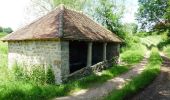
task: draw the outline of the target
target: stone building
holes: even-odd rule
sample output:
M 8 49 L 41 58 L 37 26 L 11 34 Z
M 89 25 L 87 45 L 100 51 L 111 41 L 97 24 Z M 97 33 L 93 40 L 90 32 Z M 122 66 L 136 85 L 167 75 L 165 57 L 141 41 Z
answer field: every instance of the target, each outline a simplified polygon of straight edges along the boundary
M 60 6 L 54 10 L 50 12 L 46 15 L 30 24 L 10 34 L 3 38 L 3 42 L 4 41 L 8 42 L 9 53 L 8 54 L 8 65 L 10 69 L 15 63 L 19 64 L 23 66 L 27 69 L 30 70 L 32 66 L 52 66 L 55 76 L 56 83 L 61 83 L 63 79 L 72 73 L 76 71 L 85 67 L 89 67 L 103 61 L 110 60 L 114 57 L 119 57 L 119 46 L 122 41 L 120 38 L 113 33 L 102 26 L 96 23 L 81 12 L 77 12 L 69 9 L 63 6 Z

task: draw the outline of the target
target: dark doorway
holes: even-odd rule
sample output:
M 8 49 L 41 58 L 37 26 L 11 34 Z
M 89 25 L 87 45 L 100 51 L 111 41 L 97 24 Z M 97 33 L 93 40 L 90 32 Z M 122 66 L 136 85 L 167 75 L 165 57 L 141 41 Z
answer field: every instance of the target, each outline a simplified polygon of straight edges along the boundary
M 108 61 L 109 60 L 113 59 L 113 57 L 115 57 L 119 55 L 119 53 L 117 49 L 118 49 L 118 45 L 114 43 L 107 43 L 107 57 L 106 55 Z
M 92 63 L 93 65 L 97 63 L 102 61 L 103 59 L 103 43 L 97 42 L 95 43 L 93 43 L 92 50 Z
M 70 73 L 72 73 L 84 67 L 86 67 L 87 59 L 87 44 L 86 42 L 74 41 L 70 41 L 69 44 L 69 53 L 70 67 Z

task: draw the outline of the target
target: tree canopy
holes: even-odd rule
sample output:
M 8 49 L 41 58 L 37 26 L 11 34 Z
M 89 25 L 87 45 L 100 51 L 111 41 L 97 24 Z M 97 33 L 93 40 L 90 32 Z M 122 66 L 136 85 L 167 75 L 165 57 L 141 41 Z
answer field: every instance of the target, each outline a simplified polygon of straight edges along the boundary
M 166 19 L 167 14 L 170 15 L 167 12 L 168 4 L 168 0 L 138 0 L 139 4 L 139 7 L 137 15 L 137 19 L 140 24 L 141 22 L 141 28 L 144 29 L 151 29 L 158 23 L 163 23 Z

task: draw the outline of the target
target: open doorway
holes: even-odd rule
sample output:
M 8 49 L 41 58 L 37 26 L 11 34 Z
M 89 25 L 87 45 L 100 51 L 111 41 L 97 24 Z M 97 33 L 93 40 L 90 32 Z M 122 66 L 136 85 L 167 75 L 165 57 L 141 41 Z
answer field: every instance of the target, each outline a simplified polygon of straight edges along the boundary
M 72 73 L 82 68 L 86 67 L 87 59 L 87 44 L 86 42 L 74 41 L 70 41 L 69 44 L 69 55 L 70 69 L 70 73 Z
M 96 64 L 97 63 L 102 61 L 103 59 L 103 43 L 99 42 L 95 42 L 97 43 L 93 43 L 92 52 L 92 65 Z

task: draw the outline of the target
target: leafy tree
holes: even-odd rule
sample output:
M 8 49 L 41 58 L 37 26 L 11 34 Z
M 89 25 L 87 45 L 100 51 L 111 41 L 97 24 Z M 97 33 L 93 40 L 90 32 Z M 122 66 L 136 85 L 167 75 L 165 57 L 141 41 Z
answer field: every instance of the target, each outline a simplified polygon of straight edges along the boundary
M 100 23 L 108 29 L 122 38 L 124 38 L 124 35 L 123 28 L 120 28 L 124 26 L 121 23 L 121 19 L 123 16 L 124 11 L 124 7 L 123 0 L 119 0 L 119 2 L 115 0 L 96 0 L 96 2 L 97 2 L 95 7 L 91 10 L 93 15 L 92 15 L 94 19 Z
M 14 31 L 9 27 L 5 28 L 4 27 L 3 32 L 10 33 Z
M 140 24 L 141 22 L 141 28 L 144 29 L 152 29 L 153 27 L 153 25 L 154 27 L 156 23 L 163 23 L 163 22 L 165 19 L 165 15 L 168 5 L 168 0 L 138 0 L 139 4 L 139 7 L 137 15 L 137 19 L 139 22 Z
M 83 10 L 85 6 L 85 4 L 89 1 L 87 0 L 53 0 L 54 6 L 58 6 L 59 4 L 63 4 L 73 9 L 79 10 Z
M 168 5 L 166 10 L 165 17 L 170 23 L 170 0 L 168 0 L 167 6 Z
M 124 30 L 127 30 L 125 31 L 131 34 L 133 34 L 137 33 L 138 29 L 138 25 L 134 23 L 125 23 L 124 26 Z

